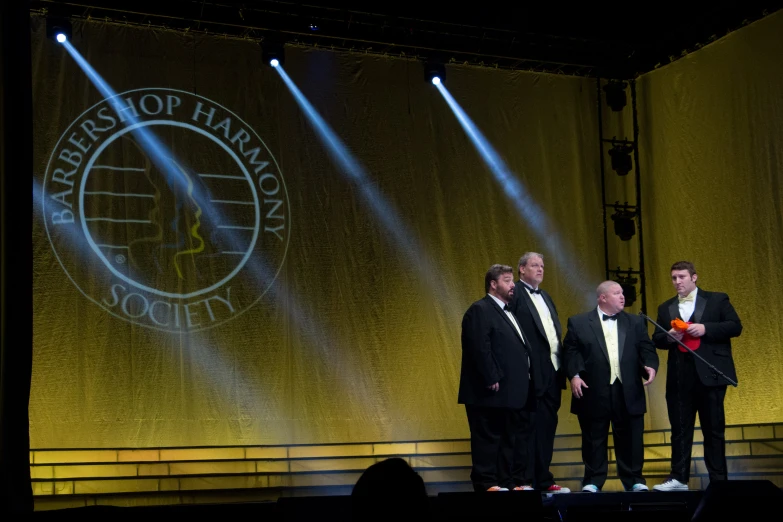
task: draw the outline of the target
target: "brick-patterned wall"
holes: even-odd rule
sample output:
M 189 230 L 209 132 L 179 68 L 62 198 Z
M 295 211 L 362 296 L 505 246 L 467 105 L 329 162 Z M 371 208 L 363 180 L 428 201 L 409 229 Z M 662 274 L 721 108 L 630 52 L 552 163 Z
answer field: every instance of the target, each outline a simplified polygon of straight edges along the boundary
M 37 510 L 98 504 L 131 505 L 253 500 L 272 500 L 282 496 L 309 494 L 348 494 L 361 474 L 369 465 L 392 456 L 404 457 L 422 476 L 431 494 L 446 490 L 470 490 L 469 474 L 471 465 L 469 440 L 391 443 L 367 443 L 299 446 L 70 450 L 32 450 L 29 455 Z M 726 431 L 729 474 L 732 479 L 769 479 L 783 488 L 783 424 L 729 426 Z M 582 467 L 579 435 L 563 435 L 556 438 L 552 470 L 559 484 L 575 489 L 581 488 Z M 645 474 L 649 484 L 655 484 L 668 475 L 671 450 L 669 430 L 645 432 Z M 708 479 L 702 456 L 702 437 L 697 428 L 693 453 L 691 489 L 706 489 Z M 612 442 L 610 435 L 610 469 L 605 491 L 618 491 L 622 489 L 617 477 Z

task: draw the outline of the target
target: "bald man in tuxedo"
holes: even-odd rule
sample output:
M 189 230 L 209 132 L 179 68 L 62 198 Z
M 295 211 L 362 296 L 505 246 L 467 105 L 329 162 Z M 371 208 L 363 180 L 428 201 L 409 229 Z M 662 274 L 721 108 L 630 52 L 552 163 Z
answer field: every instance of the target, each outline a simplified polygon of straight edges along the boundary
M 608 474 L 608 431 L 612 425 L 618 475 L 626 491 L 648 491 L 642 472 L 644 457 L 643 433 L 646 408 L 645 387 L 655 380 L 659 362 L 657 354 L 648 334 L 645 319 L 623 312 L 625 301 L 621 286 L 613 281 L 605 281 L 596 288 L 598 308 L 569 318 L 564 343 L 566 367 L 572 390 L 571 412 L 577 415 L 582 433 L 582 456 L 585 468 L 582 491 L 594 493 L 602 489 Z

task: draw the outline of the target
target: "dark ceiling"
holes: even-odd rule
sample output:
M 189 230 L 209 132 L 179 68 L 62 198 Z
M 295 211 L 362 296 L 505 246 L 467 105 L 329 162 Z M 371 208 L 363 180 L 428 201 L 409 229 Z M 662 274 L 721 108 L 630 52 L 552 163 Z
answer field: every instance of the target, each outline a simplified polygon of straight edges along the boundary
M 546 71 L 564 74 L 630 78 L 673 60 L 783 7 L 783 2 L 771 0 L 696 2 L 682 2 L 674 7 L 668 2 L 646 2 L 642 5 L 616 2 L 581 4 L 565 7 L 563 2 L 465 2 L 443 3 L 436 1 L 347 1 L 332 0 L 301 2 L 262 0 L 240 2 L 227 0 L 161 0 L 154 2 L 139 0 L 77 0 L 73 1 L 42 0 L 30 2 L 33 12 L 77 18 L 87 18 L 263 40 L 272 39 L 300 45 L 408 56 L 493 67 Z

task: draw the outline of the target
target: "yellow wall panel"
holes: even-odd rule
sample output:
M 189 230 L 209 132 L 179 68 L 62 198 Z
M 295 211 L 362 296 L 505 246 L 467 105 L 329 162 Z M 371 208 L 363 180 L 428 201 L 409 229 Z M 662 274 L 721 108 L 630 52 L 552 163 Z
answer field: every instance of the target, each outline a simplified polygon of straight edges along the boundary
M 135 450 L 118 450 L 118 462 L 141 462 L 160 461 L 160 450 L 156 449 L 139 449 Z
M 131 478 L 133 479 L 122 479 L 114 480 L 110 479 L 104 480 L 73 480 L 73 494 L 81 495 L 96 494 L 123 493 L 153 491 L 157 491 L 159 484 L 158 479 Z
M 122 477 L 120 476 L 135 477 L 138 473 L 136 464 L 94 464 L 92 465 L 68 465 L 54 466 L 54 474 L 57 479 L 99 478 L 102 477 Z
M 581 435 L 569 435 L 567 436 L 558 436 L 555 438 L 554 445 L 554 449 L 560 449 L 581 448 Z
M 282 473 L 290 471 L 290 461 L 268 461 L 260 460 L 255 462 L 256 472 L 271 473 Z
M 743 438 L 746 440 L 774 439 L 775 435 L 774 426 L 769 425 L 767 426 L 745 426 L 742 428 L 743 432 Z
M 64 451 L 35 451 L 35 464 L 62 463 L 87 463 L 118 462 L 117 451 L 113 450 L 68 450 Z
M 410 465 L 415 468 L 444 467 L 467 466 L 472 466 L 471 455 L 432 455 L 430 456 L 414 456 L 410 457 Z
M 175 475 L 230 474 L 237 474 L 254 473 L 256 470 L 255 462 L 249 461 L 214 462 L 205 461 L 203 462 L 173 462 L 169 464 L 170 474 Z
M 30 467 L 31 475 L 31 479 L 52 479 L 54 476 L 54 466 L 36 466 L 34 465 Z
M 330 473 L 296 474 L 290 475 L 290 485 L 294 487 L 333 486 L 353 486 L 362 474 L 349 472 L 347 473 Z
M 289 448 L 289 458 L 331 457 L 348 456 L 369 456 L 373 455 L 373 446 L 370 444 L 352 444 L 348 445 L 318 446 L 294 446 Z
M 245 453 L 243 448 L 193 448 L 189 449 L 160 449 L 160 461 L 188 461 L 219 460 L 244 459 Z
M 373 444 L 373 455 L 404 455 L 416 453 L 416 443 L 395 443 L 393 444 Z
M 207 477 L 188 477 L 180 478 L 180 489 L 184 491 L 189 490 L 226 489 L 255 488 L 260 488 L 267 487 L 269 482 L 267 477 L 263 475 L 256 475 L 254 476 L 245 476 Z
M 378 461 L 376 458 L 353 458 L 351 459 L 318 459 L 294 460 L 290 462 L 290 472 L 296 472 L 319 471 L 356 470 L 363 471 Z
M 140 463 L 138 466 L 138 476 L 154 476 L 169 475 L 169 463 L 149 464 Z
M 416 444 L 416 454 L 422 454 L 454 453 L 463 452 L 470 453 L 470 441 L 443 441 L 441 442 L 420 442 Z
M 753 455 L 774 455 L 783 454 L 783 441 L 777 440 L 779 441 L 757 442 L 750 442 L 751 451 Z
M 246 458 L 251 459 L 265 459 L 288 458 L 288 449 L 285 447 L 251 447 L 245 449 Z

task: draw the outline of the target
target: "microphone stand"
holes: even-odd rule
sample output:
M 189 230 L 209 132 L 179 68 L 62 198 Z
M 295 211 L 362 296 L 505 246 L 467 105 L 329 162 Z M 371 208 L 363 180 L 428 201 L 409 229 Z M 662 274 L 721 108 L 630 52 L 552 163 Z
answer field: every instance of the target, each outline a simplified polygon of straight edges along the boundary
M 657 328 L 666 333 L 668 338 L 676 342 L 680 346 L 692 354 L 692 355 L 700 360 L 710 368 L 712 372 L 724 378 L 729 383 L 735 387 L 737 387 L 738 383 L 727 376 L 713 365 L 683 343 L 680 341 L 672 337 L 667 330 L 653 320 L 648 316 L 639 311 L 639 315 L 651 323 Z

